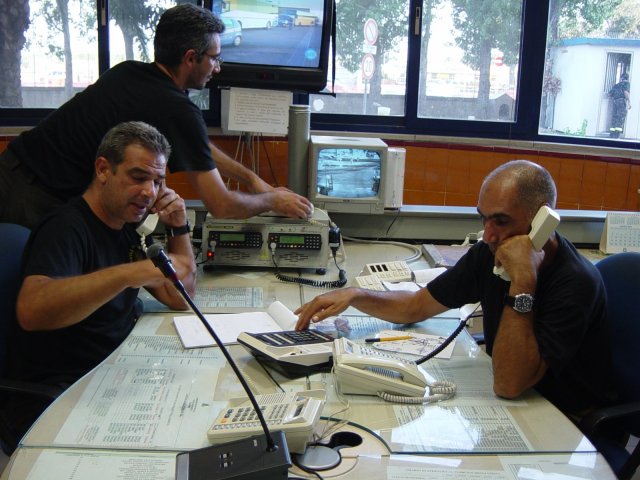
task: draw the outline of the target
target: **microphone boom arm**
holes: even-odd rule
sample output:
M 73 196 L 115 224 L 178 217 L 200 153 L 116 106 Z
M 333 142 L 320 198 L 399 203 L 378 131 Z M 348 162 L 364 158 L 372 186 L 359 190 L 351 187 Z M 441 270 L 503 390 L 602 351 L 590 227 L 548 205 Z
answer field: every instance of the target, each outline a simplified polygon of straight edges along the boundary
M 193 301 L 182 283 L 178 278 L 170 259 L 164 252 L 162 247 L 156 243 L 147 248 L 147 254 L 157 268 L 159 268 L 165 276 L 170 279 L 175 287 L 189 305 L 191 309 L 197 316 L 219 347 L 239 380 L 251 403 L 255 411 L 264 432 L 267 444 L 267 451 L 273 451 L 278 448 L 273 439 L 268 427 L 262 411 L 241 372 L 225 346 Z

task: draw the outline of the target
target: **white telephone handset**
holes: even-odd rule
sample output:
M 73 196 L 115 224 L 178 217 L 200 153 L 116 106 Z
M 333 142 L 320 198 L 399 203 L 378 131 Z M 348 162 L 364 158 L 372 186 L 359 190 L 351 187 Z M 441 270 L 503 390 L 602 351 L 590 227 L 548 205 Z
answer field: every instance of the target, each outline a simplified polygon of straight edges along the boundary
M 146 236 L 151 234 L 155 229 L 159 220 L 159 216 L 156 214 L 150 213 L 136 228 L 136 232 L 141 236 L 141 247 L 144 252 L 146 252 Z
M 159 218 L 157 214 L 150 213 L 144 220 L 136 229 L 136 230 L 141 236 L 145 236 L 151 234 L 155 229 L 157 225 Z
M 325 390 L 310 390 L 298 392 L 289 392 L 259 395 L 255 395 L 269 429 L 284 431 L 289 449 L 293 453 L 304 453 L 308 442 L 312 437 L 314 429 L 319 419 L 325 403 Z M 248 397 L 230 399 L 228 405 L 223 408 L 207 433 L 208 439 L 211 444 L 225 443 L 258 434 L 263 432 L 260 422 Z
M 531 222 L 531 230 L 529 234 L 533 247 L 537 250 L 541 250 L 549 238 L 560 222 L 560 217 L 557 212 L 556 212 L 546 205 L 542 205 Z M 503 267 L 494 266 L 493 273 L 506 281 L 510 281 L 510 278 Z

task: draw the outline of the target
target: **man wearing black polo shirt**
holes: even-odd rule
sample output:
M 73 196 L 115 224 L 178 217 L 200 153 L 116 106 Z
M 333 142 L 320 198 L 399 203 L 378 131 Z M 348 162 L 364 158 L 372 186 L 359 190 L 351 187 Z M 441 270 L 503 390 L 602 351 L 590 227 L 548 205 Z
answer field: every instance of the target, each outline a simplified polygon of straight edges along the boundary
M 334 291 L 317 297 L 297 310 L 299 317 L 297 329 L 307 328 L 308 324 L 339 313 L 351 306 L 371 315 L 397 323 L 413 323 L 470 303 L 481 302 L 487 353 L 492 356 L 495 394 L 505 398 L 516 398 L 529 388 L 535 388 L 565 413 L 574 417 L 613 399 L 605 292 L 601 277 L 593 265 L 579 253 L 567 239 L 553 231 L 540 252 L 535 250 L 528 235 L 532 219 L 541 206 L 555 207 L 556 187 L 547 170 L 531 161 L 517 160 L 502 165 L 488 175 L 481 187 L 477 208 L 484 225 L 483 241 L 476 244 L 455 265 L 417 292 L 378 292 L 354 288 Z M 506 281 L 492 273 L 494 265 L 503 266 L 511 280 Z
M 26 380 L 65 389 L 101 362 L 128 336 L 142 311 L 138 291 L 142 286 L 163 303 L 174 309 L 186 309 L 187 305 L 181 295 L 145 255 L 136 226 L 149 212 L 154 212 L 173 235 L 168 239 L 167 251 L 179 277 L 191 295 L 195 292 L 196 267 L 188 230 L 183 228 L 187 221 L 184 200 L 164 185 L 167 158 L 170 154 L 170 147 L 165 137 L 154 128 L 142 122 L 126 122 L 111 129 L 100 144 L 95 159 L 94 179 L 82 196 L 74 198 L 44 218 L 32 234 L 24 253 L 23 280 L 16 305 L 17 321 L 9 326 L 10 334 L 7 378 Z M 48 402 L 30 401 L 18 396 L 3 398 L 0 420 L 11 427 L 19 438 L 44 409 Z
M 0 222 L 18 223 L 33 228 L 41 217 L 55 206 L 81 194 L 89 185 L 93 171 L 92 159 L 102 138 L 110 128 L 125 121 L 142 121 L 154 126 L 167 138 L 173 149 L 167 166 L 171 173 L 184 172 L 188 181 L 209 212 L 218 218 L 247 218 L 269 210 L 292 218 L 306 218 L 311 214 L 312 206 L 308 199 L 284 187 L 273 188 L 253 172 L 229 157 L 210 141 L 201 110 L 189 98 L 187 89 L 201 90 L 222 67 L 220 34 L 224 31 L 224 23 L 210 11 L 190 4 L 180 4 L 165 11 L 158 23 L 154 39 L 155 62 L 151 63 L 132 61 L 121 62 L 102 74 L 95 83 L 76 95 L 33 128 L 24 132 L 11 142 L 0 156 Z M 228 190 L 220 174 L 243 183 L 251 193 Z

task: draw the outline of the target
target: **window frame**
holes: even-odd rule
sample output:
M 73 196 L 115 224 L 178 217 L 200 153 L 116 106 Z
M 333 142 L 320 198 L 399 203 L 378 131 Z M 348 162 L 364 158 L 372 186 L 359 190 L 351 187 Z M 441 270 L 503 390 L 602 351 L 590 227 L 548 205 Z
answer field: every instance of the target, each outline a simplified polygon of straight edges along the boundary
M 310 125 L 312 130 L 397 135 L 427 135 L 437 137 L 454 137 L 533 141 L 555 144 L 567 144 L 614 147 L 625 150 L 640 149 L 640 142 L 610 140 L 605 138 L 590 138 L 571 136 L 538 134 L 542 91 L 542 82 L 545 58 L 549 0 L 523 0 L 521 43 L 521 52 L 518 84 L 519 88 L 514 121 L 507 122 L 417 118 L 417 100 L 421 35 L 415 35 L 411 14 L 409 20 L 408 59 L 404 116 L 378 116 L 311 113 Z M 0 127 L 23 127 L 34 126 L 54 109 L 0 109 Z M 109 31 L 108 22 L 103 25 L 99 20 L 98 29 L 98 52 L 99 72 L 104 73 L 109 67 Z M 221 94 L 218 88 L 210 88 L 211 108 L 203 114 L 208 127 L 215 128 L 221 126 Z M 108 13 L 108 0 L 95 0 L 99 18 L 105 18 Z M 409 0 L 409 12 L 415 12 L 423 7 L 423 0 Z M 294 103 L 309 104 L 309 94 L 294 94 Z

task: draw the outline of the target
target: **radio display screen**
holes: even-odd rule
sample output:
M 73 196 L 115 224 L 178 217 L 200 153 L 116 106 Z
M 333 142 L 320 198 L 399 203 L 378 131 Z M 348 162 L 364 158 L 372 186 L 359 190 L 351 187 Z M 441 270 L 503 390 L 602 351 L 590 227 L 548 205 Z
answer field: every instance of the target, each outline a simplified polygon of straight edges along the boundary
M 305 240 L 304 236 L 292 235 L 281 235 L 279 238 L 279 243 L 286 244 L 304 245 L 305 241 Z
M 245 240 L 245 234 L 243 233 L 221 233 L 220 236 L 220 241 L 223 242 L 244 242 Z

